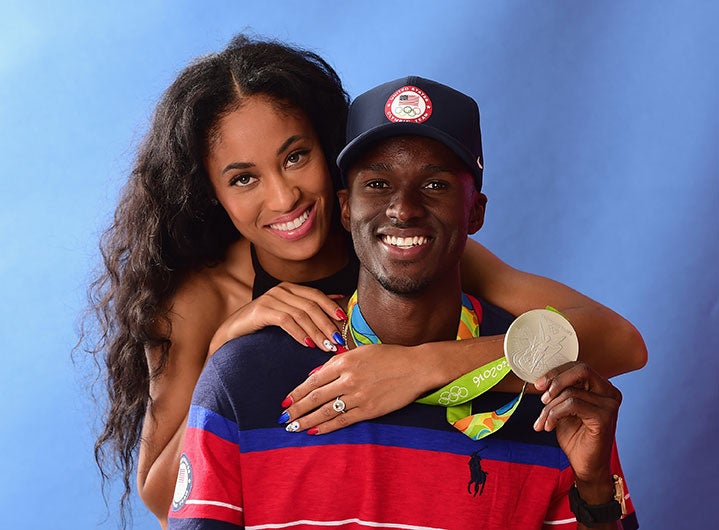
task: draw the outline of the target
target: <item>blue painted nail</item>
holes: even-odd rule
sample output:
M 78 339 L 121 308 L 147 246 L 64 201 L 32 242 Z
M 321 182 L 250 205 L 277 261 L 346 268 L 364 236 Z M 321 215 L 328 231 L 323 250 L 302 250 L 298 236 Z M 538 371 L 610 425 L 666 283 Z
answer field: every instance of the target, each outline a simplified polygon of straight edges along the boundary
M 287 422 L 289 420 L 290 416 L 288 412 L 286 411 L 282 413 L 282 414 L 277 421 L 278 424 L 282 424 Z
M 342 346 L 345 346 L 345 342 L 339 332 L 334 332 L 332 337 L 336 343 Z

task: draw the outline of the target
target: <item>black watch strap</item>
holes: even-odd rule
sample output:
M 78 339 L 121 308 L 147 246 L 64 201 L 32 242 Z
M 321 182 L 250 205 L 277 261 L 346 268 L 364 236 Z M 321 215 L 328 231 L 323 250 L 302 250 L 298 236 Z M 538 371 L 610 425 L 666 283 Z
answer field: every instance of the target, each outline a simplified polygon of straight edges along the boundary
M 589 505 L 581 498 L 575 484 L 571 487 L 568 493 L 570 509 L 575 515 L 578 523 L 582 524 L 591 529 L 594 524 L 605 523 L 616 521 L 620 519 L 624 512 L 623 503 L 618 500 L 616 496 L 621 495 L 623 500 L 623 486 L 620 481 L 619 488 L 617 482 L 622 479 L 615 475 L 615 498 L 607 503 L 599 505 Z

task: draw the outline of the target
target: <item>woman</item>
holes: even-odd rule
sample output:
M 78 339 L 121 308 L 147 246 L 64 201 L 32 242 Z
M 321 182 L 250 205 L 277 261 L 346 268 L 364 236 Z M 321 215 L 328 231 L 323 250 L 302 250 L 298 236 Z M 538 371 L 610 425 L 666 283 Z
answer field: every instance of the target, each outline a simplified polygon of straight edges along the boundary
M 254 41 L 239 35 L 223 52 L 199 59 L 185 69 L 162 97 L 111 225 L 101 244 L 106 269 L 92 285 L 93 308 L 99 319 L 101 337 L 94 349 L 107 370 L 108 405 L 104 428 L 95 446 L 96 458 L 105 478 L 113 461 L 124 476 L 123 508 L 130 492 L 130 476 L 138 446 L 138 488 L 142 499 L 164 525 L 174 486 L 184 428 L 193 389 L 208 355 L 227 339 L 271 325 L 279 325 L 305 346 L 335 350 L 344 314 L 331 295 L 349 294 L 355 287 L 357 265 L 348 237 L 338 222 L 334 189 L 338 181 L 334 161 L 342 145 L 348 99 L 334 70 L 317 55 L 272 42 Z M 407 348 L 379 345 L 340 355 L 287 397 L 288 416 L 311 428 L 304 415 L 323 403 L 316 398 L 341 388 L 358 410 L 353 421 L 374 417 L 409 403 L 419 395 L 501 355 L 501 337 Z M 602 306 L 557 283 L 513 270 L 475 242 L 468 246 L 463 264 L 467 290 L 516 314 L 548 303 L 564 311 L 576 328 L 583 344 L 582 357 L 607 376 L 641 367 L 646 360 L 643 341 L 631 324 Z M 317 424 L 321 433 L 341 425 Z M 387 384 L 395 380 L 412 381 L 412 385 Z M 320 392 L 303 399 L 315 387 Z

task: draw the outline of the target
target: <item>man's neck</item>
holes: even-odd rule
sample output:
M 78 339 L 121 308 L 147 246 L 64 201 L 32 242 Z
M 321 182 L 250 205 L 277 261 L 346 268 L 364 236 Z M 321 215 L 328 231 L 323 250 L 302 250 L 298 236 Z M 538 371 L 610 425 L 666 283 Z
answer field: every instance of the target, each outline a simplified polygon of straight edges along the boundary
M 383 343 L 411 346 L 423 343 L 455 339 L 461 311 L 461 286 L 459 281 L 439 282 L 424 289 L 419 293 L 408 296 L 389 292 L 362 271 L 358 283 L 358 302 L 363 316 L 368 324 Z

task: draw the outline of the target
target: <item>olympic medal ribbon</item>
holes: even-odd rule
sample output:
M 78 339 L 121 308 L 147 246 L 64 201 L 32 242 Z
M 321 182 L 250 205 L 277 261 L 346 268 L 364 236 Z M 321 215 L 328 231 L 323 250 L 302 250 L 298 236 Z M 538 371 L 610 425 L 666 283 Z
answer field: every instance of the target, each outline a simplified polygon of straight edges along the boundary
M 447 407 L 447 421 L 473 440 L 479 440 L 499 430 L 511 416 L 518 406 L 526 388 L 526 384 L 515 398 L 495 411 L 481 412 L 472 414 L 472 400 L 491 389 L 511 371 L 505 357 L 490 362 L 460 377 L 425 397 L 418 399 L 417 403 Z M 349 299 L 347 311 L 349 331 L 356 345 L 381 344 L 380 340 L 363 317 L 358 302 L 357 290 Z M 479 337 L 482 312 L 481 305 L 474 297 L 462 293 L 462 308 L 456 340 Z

